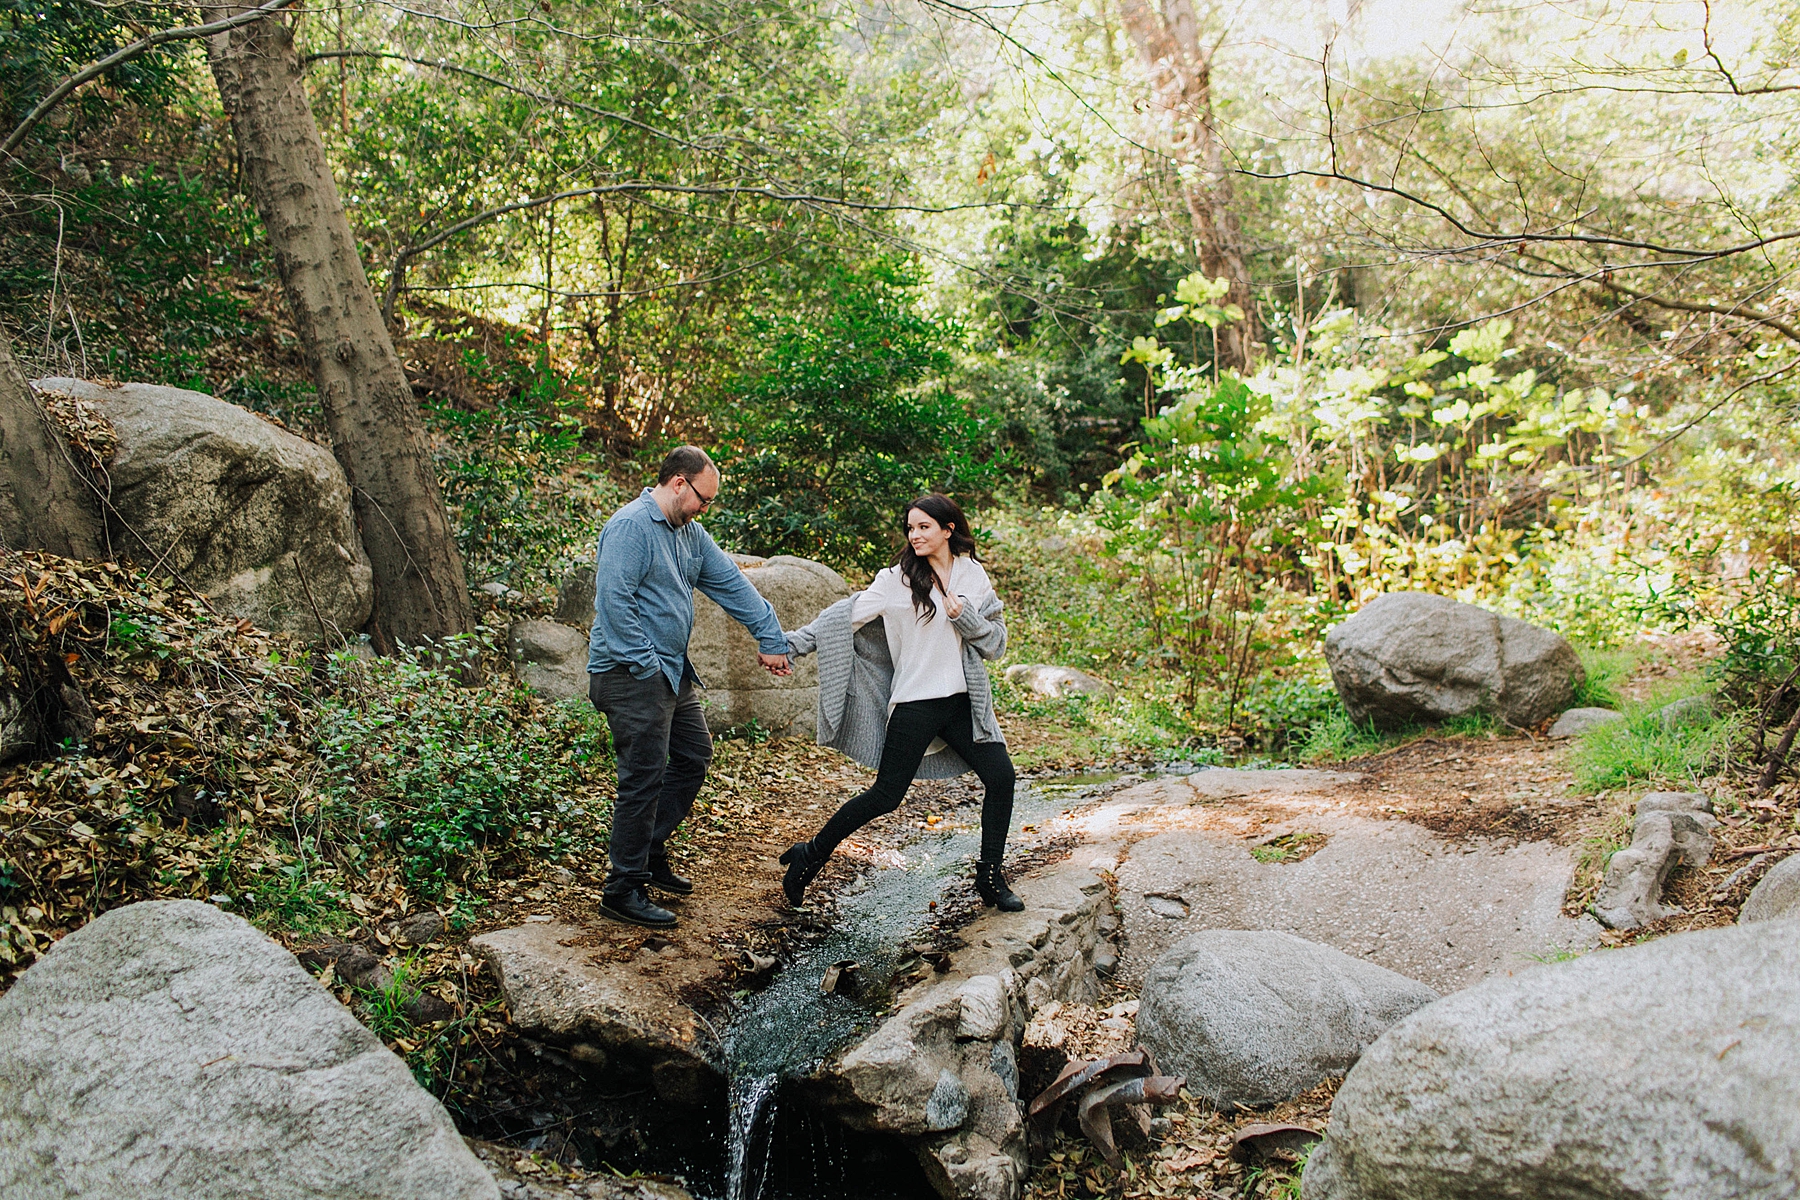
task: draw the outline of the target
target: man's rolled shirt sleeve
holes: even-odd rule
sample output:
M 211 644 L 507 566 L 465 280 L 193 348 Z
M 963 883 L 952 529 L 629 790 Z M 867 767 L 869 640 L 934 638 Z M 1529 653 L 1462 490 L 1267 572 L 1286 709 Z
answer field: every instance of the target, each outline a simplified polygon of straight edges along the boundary
M 789 651 L 787 639 L 771 603 L 754 588 L 742 572 L 703 529 L 696 529 L 704 539 L 701 552 L 701 567 L 696 584 L 697 589 L 714 601 L 721 609 L 744 625 L 757 640 L 759 649 L 764 654 L 787 655 Z
M 639 588 L 648 573 L 651 560 L 648 532 L 640 522 L 622 521 L 602 538 L 597 557 L 595 605 L 597 626 L 614 661 L 627 665 L 634 677 L 647 680 L 663 670 L 661 658 L 647 630 L 637 600 Z

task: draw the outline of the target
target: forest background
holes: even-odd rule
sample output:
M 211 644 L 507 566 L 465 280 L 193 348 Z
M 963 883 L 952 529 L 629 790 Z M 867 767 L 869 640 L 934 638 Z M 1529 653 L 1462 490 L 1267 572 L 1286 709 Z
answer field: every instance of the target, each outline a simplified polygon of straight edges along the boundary
M 1000 685 L 1002 699 L 1094 754 L 1321 756 L 1369 744 L 1336 703 L 1318 651 L 1324 630 L 1373 594 L 1423 587 L 1553 627 L 1583 646 L 1591 673 L 1582 698 L 1599 703 L 1644 634 L 1707 626 L 1724 638 L 1723 666 L 1691 688 L 1724 689 L 1745 718 L 1642 774 L 1696 772 L 1751 727 L 1755 763 L 1795 715 L 1796 411 L 1796 17 L 1779 4 L 1707 2 L 1199 4 L 1186 0 L 822 3 L 805 0 L 435 0 L 283 7 L 309 105 L 375 306 L 404 368 L 487 645 L 514 616 L 542 614 L 608 514 L 676 443 L 713 446 L 728 484 L 707 525 L 735 551 L 804 554 L 863 579 L 895 552 L 897 506 L 928 487 L 962 499 L 1013 605 L 1013 660 L 1082 666 L 1119 686 L 1118 697 L 1036 701 Z M 124 48 L 240 10 L 133 1 L 5 0 L 0 19 L 0 103 L 11 131 L 0 173 L 0 322 L 26 372 L 170 383 L 230 399 L 329 444 L 332 428 L 238 137 L 201 41 L 177 36 L 141 49 L 44 109 L 60 81 Z M 475 847 L 525 818 L 445 810 L 455 835 L 415 863 L 421 895 L 453 890 Z M 392 689 L 429 690 L 413 662 L 320 726 L 324 759 L 394 721 Z M 533 736 L 590 744 L 561 727 L 494 733 L 493 762 L 531 759 Z

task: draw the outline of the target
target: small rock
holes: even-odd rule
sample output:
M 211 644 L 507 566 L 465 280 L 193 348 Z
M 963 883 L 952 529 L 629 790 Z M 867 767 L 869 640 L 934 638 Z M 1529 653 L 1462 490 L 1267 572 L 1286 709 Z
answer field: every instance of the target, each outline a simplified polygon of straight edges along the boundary
M 444 926 L 441 916 L 435 912 L 423 912 L 404 919 L 398 923 L 395 932 L 402 941 L 415 945 L 423 945 L 432 942 L 442 934 Z
M 1171 920 L 1183 920 L 1190 914 L 1190 907 L 1184 898 L 1162 894 L 1147 894 L 1145 898 L 1145 906 L 1151 912 L 1160 917 Z
M 1661 905 L 1661 896 L 1668 877 L 1681 863 L 1698 869 L 1706 864 L 1713 848 L 1712 829 L 1717 823 L 1711 812 L 1711 801 L 1701 793 L 1656 792 L 1648 794 L 1639 802 L 1631 846 L 1614 853 L 1608 863 L 1604 881 L 1590 909 L 1595 917 L 1610 929 L 1634 929 L 1679 911 Z
M 1334 1101 L 1326 1134 L 1304 1173 L 1304 1200 L 1393 1200 L 1400 1197 L 1582 1197 L 1588 1200 L 1719 1200 L 1792 1194 L 1800 1148 L 1800 944 L 1791 926 L 1755 925 L 1680 933 L 1642 944 L 1489 978 L 1414 1014 L 1377 1041 L 1350 1073 Z
M 1283 932 L 1214 930 L 1185 937 L 1152 965 L 1144 980 L 1137 1017 L 1137 1033 L 1165 1073 L 1186 1075 L 1188 1088 L 1223 1108 L 1235 1103 L 1256 1106 L 1285 1102 L 1331 1075 L 1342 1074 L 1391 1025 L 1439 997 L 1435 991 L 1396 973 Z
M 522 683 L 541 695 L 558 700 L 583 700 L 589 696 L 589 682 L 587 668 L 589 641 L 585 634 L 558 622 L 529 620 L 512 623 L 509 634 L 515 673 Z
M 1547 732 L 1551 739 L 1566 739 L 1580 736 L 1599 726 L 1613 723 L 1624 719 L 1622 714 L 1610 709 L 1595 707 L 1572 708 L 1562 713 Z
M 1672 731 L 1687 727 L 1710 724 L 1715 715 L 1715 703 L 1711 696 L 1702 695 L 1684 698 L 1656 710 L 1655 716 L 1664 731 Z
M 1054 699 L 1075 695 L 1112 696 L 1116 693 L 1112 685 L 1078 669 L 1044 664 L 1018 664 L 1007 668 L 1006 675 L 1008 682 L 1036 695 Z
M 1746 924 L 1800 916 L 1800 853 L 1791 855 L 1768 871 L 1751 892 L 1740 911 L 1739 924 Z
M 479 585 L 478 590 L 494 598 L 504 598 L 510 590 L 506 583 L 498 581 L 489 581 Z
M 969 1092 L 960 1079 L 947 1069 L 942 1069 L 924 1108 L 925 1128 L 931 1131 L 944 1131 L 960 1127 L 967 1118 L 970 1099 Z
M 957 1033 L 958 1040 L 994 1041 L 1002 1037 L 1008 1026 L 1010 1003 L 1005 986 L 994 975 L 979 975 L 968 980 L 956 990 L 961 1004 Z

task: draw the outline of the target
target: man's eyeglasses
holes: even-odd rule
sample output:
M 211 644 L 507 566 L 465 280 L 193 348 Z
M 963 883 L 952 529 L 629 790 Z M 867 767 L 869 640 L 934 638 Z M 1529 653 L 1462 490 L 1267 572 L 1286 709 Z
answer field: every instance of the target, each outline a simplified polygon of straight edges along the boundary
M 699 502 L 702 510 L 710 506 L 716 499 L 718 493 L 716 489 L 712 496 L 708 496 L 701 492 L 698 487 L 691 478 L 681 476 L 688 484 L 689 489 Z

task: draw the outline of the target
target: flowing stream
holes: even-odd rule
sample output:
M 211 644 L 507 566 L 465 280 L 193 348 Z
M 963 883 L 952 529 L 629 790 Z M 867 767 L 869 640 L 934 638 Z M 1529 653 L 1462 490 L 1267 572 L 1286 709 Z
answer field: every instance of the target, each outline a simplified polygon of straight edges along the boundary
M 772 1140 L 778 1128 L 783 1082 L 805 1075 L 874 1022 L 897 966 L 908 956 L 908 944 L 925 932 L 933 918 L 931 906 L 952 882 L 968 874 L 979 849 L 979 829 L 923 832 L 898 851 L 898 860 L 876 867 L 839 895 L 833 929 L 782 969 L 764 990 L 748 998 L 727 1028 L 724 1039 L 730 1101 L 725 1200 L 783 1200 L 765 1191 Z M 1079 802 L 1114 776 L 1090 775 L 1039 781 L 1019 787 L 1012 828 L 1041 822 Z M 805 1173 L 817 1181 L 807 1193 L 789 1193 L 799 1200 L 838 1200 L 840 1189 L 816 1190 L 845 1163 L 815 1161 Z M 821 980 L 833 963 L 855 962 L 852 985 L 836 993 L 821 993 Z M 844 1149 L 814 1137 L 813 1158 L 842 1158 Z M 865 1185 L 857 1200 L 879 1200 Z

